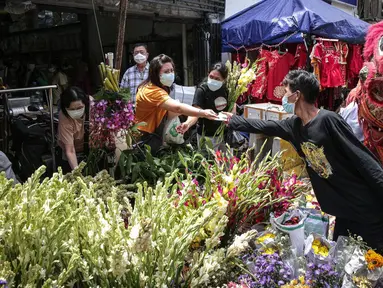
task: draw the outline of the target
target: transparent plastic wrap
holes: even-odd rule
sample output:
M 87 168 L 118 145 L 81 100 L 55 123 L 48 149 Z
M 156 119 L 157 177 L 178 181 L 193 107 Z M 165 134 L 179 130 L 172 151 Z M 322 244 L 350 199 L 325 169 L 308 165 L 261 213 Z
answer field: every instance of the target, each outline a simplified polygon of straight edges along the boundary
M 317 234 L 310 234 L 305 241 L 305 250 L 304 254 L 308 260 L 316 265 L 323 264 L 328 264 L 334 261 L 335 243 L 326 239 L 324 236 Z

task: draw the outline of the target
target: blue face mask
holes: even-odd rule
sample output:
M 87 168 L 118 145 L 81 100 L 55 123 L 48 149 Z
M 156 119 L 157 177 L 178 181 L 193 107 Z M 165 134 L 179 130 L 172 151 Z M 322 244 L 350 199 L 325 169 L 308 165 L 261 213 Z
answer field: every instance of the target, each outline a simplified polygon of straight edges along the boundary
M 290 103 L 288 102 L 288 98 L 295 94 L 296 92 L 290 95 L 289 96 L 285 95 L 282 100 L 282 105 L 285 111 L 290 114 L 295 114 L 295 103 Z

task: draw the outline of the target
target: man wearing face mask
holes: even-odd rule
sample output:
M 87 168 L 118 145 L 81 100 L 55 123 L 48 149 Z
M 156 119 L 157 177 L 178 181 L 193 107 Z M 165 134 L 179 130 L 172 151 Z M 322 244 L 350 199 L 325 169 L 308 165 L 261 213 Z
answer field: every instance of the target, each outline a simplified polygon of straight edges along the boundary
M 66 89 L 61 96 L 60 103 L 61 109 L 59 113 L 58 134 L 58 143 L 62 150 L 62 161 L 61 166 L 64 172 L 69 172 L 78 166 L 78 163 L 85 158 L 84 152 L 87 150 L 87 140 L 85 136 L 85 120 L 89 114 L 89 98 L 79 87 L 71 87 Z
M 287 113 L 295 113 L 294 117 L 279 121 L 246 119 L 228 114 L 230 128 L 251 133 L 260 133 L 270 136 L 276 136 L 290 142 L 304 160 L 315 193 L 323 211 L 337 217 L 334 235 L 335 241 L 339 235 L 349 236 L 349 232 L 361 236 L 368 245 L 379 250 L 383 251 L 383 211 L 380 206 L 383 201 L 383 168 L 371 152 L 357 139 L 352 130 L 342 117 L 335 113 L 330 111 L 318 109 L 315 105 L 319 92 L 319 83 L 313 74 L 302 70 L 290 71 L 284 81 L 286 93 L 283 100 L 283 106 Z
M 120 85 L 121 88 L 126 88 L 130 89 L 131 97 L 133 103 L 135 104 L 136 100 L 136 95 L 138 87 L 142 82 L 148 78 L 149 72 L 149 66 L 148 59 L 149 55 L 147 49 L 147 45 L 140 43 L 134 46 L 133 56 L 136 63 L 137 64 L 130 68 L 125 72 Z
M 209 73 L 208 78 L 197 88 L 194 96 L 193 105 L 194 107 L 204 109 L 210 109 L 217 113 L 228 111 L 228 92 L 225 83 L 228 76 L 228 69 L 224 63 L 215 63 Z M 197 139 L 199 150 L 200 148 L 201 140 L 203 135 L 211 141 L 215 150 L 225 150 L 226 146 L 214 136 L 221 124 L 221 122 L 197 117 L 188 117 L 187 121 L 181 124 L 179 128 L 180 132 L 184 133 L 198 122 L 197 133 Z M 235 108 L 233 112 L 235 112 Z

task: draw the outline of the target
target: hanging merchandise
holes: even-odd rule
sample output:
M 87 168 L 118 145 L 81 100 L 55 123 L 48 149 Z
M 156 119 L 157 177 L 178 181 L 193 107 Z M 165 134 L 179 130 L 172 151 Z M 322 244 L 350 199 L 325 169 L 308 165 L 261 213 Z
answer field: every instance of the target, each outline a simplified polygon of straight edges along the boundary
M 304 44 L 298 44 L 296 49 L 295 58 L 294 69 L 302 69 L 302 70 L 306 69 L 308 52 Z
M 348 87 L 351 88 L 357 87 L 356 86 L 359 79 L 359 73 L 363 66 L 364 61 L 363 60 L 363 45 L 358 44 L 356 45 L 350 45 L 350 52 L 349 52 L 347 61 L 348 63 L 347 67 L 347 71 Z
M 320 42 L 320 43 L 315 44 L 311 56 L 311 62 L 314 68 L 314 73 L 320 81 L 321 89 L 326 88 L 332 88 L 342 86 L 344 85 L 344 80 L 342 76 L 340 60 L 340 54 L 331 43 L 325 42 L 324 43 Z
M 269 64 L 272 60 L 272 52 L 271 52 L 267 50 L 261 49 L 260 54 L 258 60 L 259 73 L 258 76 L 250 87 L 250 93 L 252 98 L 255 99 L 263 99 L 267 91 L 267 80 L 269 68 Z
M 288 52 L 282 54 L 278 51 L 273 51 L 271 60 L 269 63 L 269 69 L 267 79 L 267 96 L 268 100 L 272 101 L 281 102 L 282 99 L 285 93 L 284 87 L 282 83 L 285 77 L 293 66 L 295 61 L 294 55 Z
M 347 87 L 347 59 L 349 52 L 349 48 L 347 44 L 339 41 L 340 42 L 335 42 L 334 45 L 336 49 L 337 53 L 339 53 L 339 61 L 341 72 L 343 84 L 342 85 L 343 87 Z

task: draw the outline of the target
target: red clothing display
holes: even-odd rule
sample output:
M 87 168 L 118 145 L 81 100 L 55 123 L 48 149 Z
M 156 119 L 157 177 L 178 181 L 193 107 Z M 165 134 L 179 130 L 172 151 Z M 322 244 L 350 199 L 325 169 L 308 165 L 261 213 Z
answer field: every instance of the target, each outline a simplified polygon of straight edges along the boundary
M 302 69 L 302 70 L 306 69 L 306 66 L 308 53 L 304 44 L 298 44 L 296 49 L 295 58 L 294 68 L 297 69 Z
M 272 60 L 269 64 L 269 69 L 267 79 L 267 96 L 268 100 L 272 101 L 281 102 L 282 99 L 285 93 L 284 87 L 282 83 L 285 77 L 293 66 L 295 61 L 294 55 L 290 53 L 286 52 L 285 54 L 280 55 L 278 51 L 272 51 L 273 55 Z
M 258 66 L 258 73 L 257 77 L 250 87 L 250 93 L 253 98 L 258 99 L 262 99 L 266 93 L 267 89 L 267 80 L 269 69 L 269 64 L 273 62 L 273 57 L 273 53 L 267 50 L 262 49 L 260 52 Z
M 358 82 L 359 74 L 359 73 L 363 66 L 364 61 L 363 60 L 363 46 L 359 44 L 357 45 L 350 45 L 350 50 L 347 61 L 348 65 L 347 74 L 349 87 L 354 88 L 356 83 Z
M 336 87 L 343 86 L 344 82 L 341 71 L 340 58 L 340 53 L 336 51 L 334 47 L 328 46 L 323 45 L 321 42 L 315 45 L 312 56 L 319 62 L 320 70 L 320 83 L 322 87 L 327 88 L 332 88 Z
M 346 87 L 347 83 L 347 58 L 349 53 L 349 49 L 347 44 L 343 42 L 335 42 L 334 45 L 336 49 L 340 56 L 339 61 L 341 72 L 342 78 L 342 82 L 343 80 L 342 86 Z

